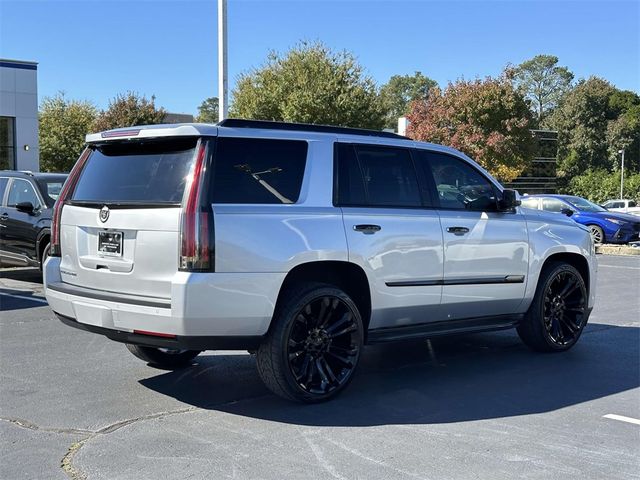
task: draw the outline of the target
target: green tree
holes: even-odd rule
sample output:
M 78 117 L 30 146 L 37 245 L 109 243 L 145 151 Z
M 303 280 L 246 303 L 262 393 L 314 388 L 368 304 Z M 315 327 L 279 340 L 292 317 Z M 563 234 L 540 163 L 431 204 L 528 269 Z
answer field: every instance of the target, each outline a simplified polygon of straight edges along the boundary
M 150 100 L 142 96 L 135 92 L 130 91 L 126 93 L 118 95 L 110 101 L 107 110 L 100 112 L 94 126 L 95 131 L 101 131 L 110 129 L 140 125 L 159 124 L 163 122 L 166 112 L 163 108 L 156 108 L 154 95 Z
M 568 184 L 563 190 L 563 192 L 579 196 L 584 197 L 596 203 L 602 203 L 607 200 L 620 197 L 620 171 L 610 173 L 603 169 L 598 169 L 594 170 L 588 169 L 584 173 L 569 180 Z M 636 172 L 625 172 L 623 191 L 623 197 L 634 200 L 640 201 L 640 173 Z
M 207 123 L 217 123 L 219 119 L 219 101 L 217 97 L 209 97 L 202 102 L 198 108 L 198 114 L 196 118 L 196 122 Z
M 97 114 L 96 106 L 86 101 L 68 100 L 62 92 L 52 97 L 45 97 L 41 103 L 39 115 L 39 133 L 40 165 L 41 171 L 51 171 L 64 172 L 69 171 L 76 161 L 84 146 L 86 134 L 90 133 Z
M 408 135 L 418 140 L 434 142 L 454 147 L 470 156 L 495 176 L 503 181 L 509 181 L 518 176 L 530 163 L 533 156 L 534 140 L 530 130 L 532 115 L 524 98 L 514 88 L 505 75 L 499 78 L 478 79 L 471 81 L 460 80 L 451 84 L 443 91 L 436 87 L 432 89 L 426 102 L 414 102 L 408 118 L 410 122 Z
M 308 43 L 302 42 L 283 56 L 272 52 L 263 66 L 251 72 L 240 75 L 233 93 L 231 116 L 253 119 L 285 121 L 379 129 L 384 125 L 384 113 L 378 98 L 376 85 L 350 53 L 346 52 L 335 53 L 321 43 Z
M 538 55 L 524 62 L 513 69 L 513 80 L 516 87 L 531 103 L 538 125 L 542 125 L 547 114 L 558 105 L 562 97 L 570 90 L 572 81 L 574 77 L 573 73 L 565 67 L 558 66 L 558 57 L 551 55 Z
M 620 162 L 618 150 L 626 148 L 626 167 L 638 172 L 639 166 L 640 136 L 640 97 L 632 92 L 619 91 L 607 81 L 597 77 L 592 77 L 578 83 L 574 89 L 565 96 L 561 105 L 549 119 L 550 125 L 558 131 L 558 170 L 561 186 L 565 186 L 572 177 L 579 175 L 587 169 L 603 169 L 611 171 L 617 169 Z
M 394 75 L 390 79 L 380 90 L 380 97 L 384 108 L 386 117 L 385 122 L 385 127 L 395 129 L 397 126 L 397 121 L 399 117 L 407 115 L 410 111 L 412 102 L 417 101 L 426 101 L 431 88 L 437 87 L 437 82 L 425 76 L 417 70 L 414 75 Z

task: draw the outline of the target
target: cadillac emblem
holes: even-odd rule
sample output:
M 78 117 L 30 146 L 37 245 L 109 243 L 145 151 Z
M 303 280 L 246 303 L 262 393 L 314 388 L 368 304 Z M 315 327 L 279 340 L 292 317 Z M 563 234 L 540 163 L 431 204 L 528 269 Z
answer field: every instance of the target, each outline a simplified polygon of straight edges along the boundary
M 106 205 L 102 207 L 99 213 L 99 218 L 103 223 L 107 221 L 109 217 L 110 213 L 110 211 L 109 209 Z

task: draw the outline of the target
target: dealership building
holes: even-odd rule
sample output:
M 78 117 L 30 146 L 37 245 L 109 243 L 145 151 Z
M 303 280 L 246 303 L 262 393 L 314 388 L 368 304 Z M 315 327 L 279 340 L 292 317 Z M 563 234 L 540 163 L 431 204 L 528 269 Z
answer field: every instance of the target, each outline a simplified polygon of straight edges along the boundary
M 7 169 L 39 171 L 38 121 L 37 72 L 37 63 L 26 61 L 0 59 L 0 170 Z

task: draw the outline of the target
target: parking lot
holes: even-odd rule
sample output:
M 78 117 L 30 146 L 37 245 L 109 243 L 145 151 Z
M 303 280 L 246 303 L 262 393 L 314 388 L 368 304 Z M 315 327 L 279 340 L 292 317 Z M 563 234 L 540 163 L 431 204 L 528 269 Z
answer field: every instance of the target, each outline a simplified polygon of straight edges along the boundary
M 99 479 L 302 478 L 373 479 L 405 478 L 434 479 L 572 478 L 615 479 L 640 478 L 640 419 L 640 385 L 640 257 L 599 256 L 598 300 L 589 324 L 576 348 L 563 355 L 534 354 L 523 346 L 512 331 L 368 348 L 352 385 L 335 401 L 310 407 L 288 403 L 270 394 L 259 380 L 253 357 L 243 352 L 206 352 L 192 368 L 171 372 L 151 368 L 132 356 L 123 345 L 61 325 L 44 301 L 38 272 L 33 270 L 0 270 L 0 421 L 0 479 Z

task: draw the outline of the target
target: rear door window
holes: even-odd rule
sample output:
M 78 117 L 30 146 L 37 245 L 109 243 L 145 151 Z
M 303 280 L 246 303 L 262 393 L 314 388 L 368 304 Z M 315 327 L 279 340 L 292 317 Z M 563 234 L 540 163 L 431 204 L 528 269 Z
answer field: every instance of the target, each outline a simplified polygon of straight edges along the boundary
M 306 141 L 223 137 L 218 139 L 214 161 L 212 196 L 212 203 L 263 204 L 289 204 L 298 202 L 305 169 L 308 145 Z
M 101 203 L 146 204 L 176 204 L 181 203 L 186 181 L 194 160 L 197 138 L 191 137 L 157 140 L 125 142 L 111 142 L 96 146 L 89 157 L 80 177 L 72 197 L 73 202 Z

